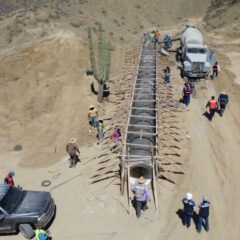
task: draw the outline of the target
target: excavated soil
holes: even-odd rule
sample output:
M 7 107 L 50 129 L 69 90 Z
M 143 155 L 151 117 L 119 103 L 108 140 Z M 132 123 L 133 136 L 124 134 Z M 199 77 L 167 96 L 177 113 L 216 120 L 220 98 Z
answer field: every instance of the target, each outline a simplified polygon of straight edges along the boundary
M 240 56 L 239 21 L 239 1 L 211 1 L 220 6 L 211 5 L 209 9 L 209 1 L 143 1 L 143 5 L 139 5 L 139 1 L 117 1 L 97 4 L 90 1 L 73 1 L 62 6 L 64 13 L 60 18 L 50 18 L 48 23 L 45 19 L 57 5 L 53 0 L 50 8 L 35 8 L 27 12 L 22 24 L 15 20 L 14 14 L 8 13 L 9 8 L 3 8 L 6 13 L 1 12 L 0 28 L 3 34 L 0 44 L 0 150 L 1 178 L 12 168 L 16 173 L 15 181 L 25 189 L 50 190 L 57 204 L 57 215 L 50 229 L 54 239 L 63 240 L 87 239 L 92 240 L 101 239 L 110 240 L 131 239 L 150 240 L 167 239 L 171 240 L 186 239 L 237 240 L 239 235 L 240 213 L 237 200 L 240 196 L 240 152 L 239 148 L 240 140 L 240 94 L 239 60 Z M 168 173 L 175 180 L 175 184 L 163 179 L 158 180 L 158 194 L 159 214 L 155 213 L 153 201 L 149 205 L 149 210 L 143 213 L 143 217 L 138 221 L 134 215 L 129 216 L 126 196 L 121 196 L 119 192 L 119 178 L 111 178 L 92 185 L 92 177 L 101 166 L 95 154 L 102 151 L 101 146 L 96 144 L 96 131 L 90 128 L 87 121 L 87 112 L 90 104 L 94 104 L 99 110 L 100 116 L 107 118 L 119 110 L 119 106 L 114 104 L 116 97 L 111 95 L 108 102 L 100 104 L 90 90 L 90 84 L 94 79 L 83 74 L 89 65 L 84 26 L 90 23 L 95 26 L 95 22 L 101 20 L 107 29 L 105 33 L 113 39 L 112 68 L 110 86 L 116 94 L 122 75 L 121 71 L 133 73 L 133 69 L 124 65 L 136 62 L 137 54 L 128 55 L 131 60 L 123 62 L 123 57 L 133 45 L 136 50 L 140 42 L 141 32 L 151 28 L 159 28 L 161 32 L 177 35 L 186 23 L 195 24 L 203 31 L 207 43 L 217 54 L 217 59 L 221 67 L 219 78 L 195 83 L 196 92 L 192 97 L 190 106 L 178 116 L 184 141 L 181 151 L 181 168 L 185 175 Z M 183 226 L 177 212 L 182 208 L 181 199 L 187 191 L 192 192 L 196 203 L 200 202 L 203 194 L 207 195 L 211 203 L 210 216 L 210 231 L 197 234 L 194 223 L 189 230 Z M 223 118 L 216 114 L 211 123 L 203 114 L 206 110 L 205 105 L 212 95 L 217 96 L 224 88 L 229 94 L 230 100 Z M 75 168 L 69 169 L 65 150 L 65 146 L 71 136 L 77 137 L 81 152 L 82 162 Z M 180 77 L 173 53 L 166 61 L 171 67 L 176 98 L 180 98 L 184 81 Z M 41 187 L 41 180 L 50 179 L 53 183 L 47 188 Z M 24 239 L 20 235 L 3 236 L 5 240 Z M 15 7 L 21 17 L 24 9 L 11 4 L 11 9 Z M 36 15 L 41 21 L 34 23 Z M 75 21 L 80 14 L 79 22 Z

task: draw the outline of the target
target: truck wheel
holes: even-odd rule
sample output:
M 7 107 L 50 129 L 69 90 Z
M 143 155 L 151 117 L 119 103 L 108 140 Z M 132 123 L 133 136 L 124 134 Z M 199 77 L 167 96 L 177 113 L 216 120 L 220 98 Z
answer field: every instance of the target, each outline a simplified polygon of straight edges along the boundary
M 179 53 L 177 52 L 176 56 L 176 60 L 178 63 L 181 59 L 181 57 Z
M 181 78 L 184 78 L 184 73 L 182 69 L 180 73 Z
M 31 225 L 29 224 L 20 224 L 19 226 L 19 230 L 24 237 L 28 239 L 32 239 L 33 238 L 35 234 L 34 235 L 34 231 Z

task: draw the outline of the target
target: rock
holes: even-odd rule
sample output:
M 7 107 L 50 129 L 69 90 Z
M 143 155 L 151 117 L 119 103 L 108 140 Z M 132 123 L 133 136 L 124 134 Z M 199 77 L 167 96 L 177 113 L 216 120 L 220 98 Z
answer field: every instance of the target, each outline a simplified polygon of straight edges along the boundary
M 93 210 L 89 207 L 88 207 L 82 211 L 84 212 L 82 213 L 88 213 L 89 214 L 93 213 Z
M 90 197 L 86 199 L 91 202 L 95 200 L 95 197 L 93 196 Z
M 98 207 L 103 209 L 104 208 L 108 205 L 107 204 L 106 202 L 100 202 L 96 205 L 98 205 Z
M 191 135 L 189 134 L 185 136 L 187 137 L 186 138 L 190 140 L 191 139 Z
M 23 149 L 22 145 L 18 144 L 14 146 L 13 150 L 16 151 L 21 151 Z

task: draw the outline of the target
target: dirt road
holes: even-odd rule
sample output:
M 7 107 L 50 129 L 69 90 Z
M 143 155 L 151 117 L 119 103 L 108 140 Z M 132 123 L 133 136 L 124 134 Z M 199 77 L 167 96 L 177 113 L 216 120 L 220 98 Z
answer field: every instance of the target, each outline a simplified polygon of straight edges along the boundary
M 186 174 L 177 188 L 177 192 L 171 204 L 171 209 L 176 210 L 181 207 L 180 200 L 184 193 L 189 191 L 193 193 L 195 201 L 199 203 L 203 194 L 207 195 L 211 202 L 210 232 L 206 234 L 204 231 L 199 237 L 193 225 L 189 231 L 181 225 L 174 211 L 169 212 L 169 225 L 163 232 L 164 239 L 179 239 L 179 236 L 184 236 L 184 239 L 236 239 L 239 234 L 238 228 L 239 224 L 239 220 L 238 216 L 240 212 L 237 199 L 239 198 L 240 169 L 239 156 L 240 158 L 239 144 L 240 134 L 239 130 L 240 124 L 237 117 L 239 113 L 236 109 L 236 104 L 233 100 L 229 105 L 223 117 L 216 114 L 212 122 L 209 122 L 207 118 L 202 115 L 205 111 L 206 100 L 212 95 L 216 95 L 213 82 L 209 82 L 196 85 L 197 95 L 192 101 L 186 116 L 186 126 L 191 136 L 191 140 L 188 147 L 189 151 L 189 159 L 185 162 Z

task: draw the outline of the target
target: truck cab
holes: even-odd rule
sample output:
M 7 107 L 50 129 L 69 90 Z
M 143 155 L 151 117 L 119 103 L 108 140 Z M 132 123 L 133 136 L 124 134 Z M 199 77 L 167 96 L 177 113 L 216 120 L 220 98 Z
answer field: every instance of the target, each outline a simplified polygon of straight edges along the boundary
M 15 187 L 4 184 L 0 184 L 0 234 L 4 234 L 13 233 L 20 231 L 23 235 L 25 237 L 29 239 L 33 237 L 35 228 L 45 228 L 49 223 L 52 219 L 55 213 L 55 205 L 50 193 L 41 191 L 27 191 L 19 189 Z
M 183 33 L 180 39 L 181 45 L 177 50 L 177 60 L 180 60 L 182 64 L 181 69 L 181 77 L 187 77 L 191 79 L 207 78 L 211 70 L 211 66 L 215 61 L 215 56 L 212 51 L 208 49 L 207 45 L 203 45 L 203 37 L 200 31 L 199 31 L 194 27 L 187 27 Z
M 183 77 L 186 76 L 190 78 L 203 78 L 207 77 L 211 69 L 211 62 L 207 61 L 209 60 L 209 51 L 206 45 L 190 44 L 186 44 L 182 49 L 182 53 L 183 73 Z

